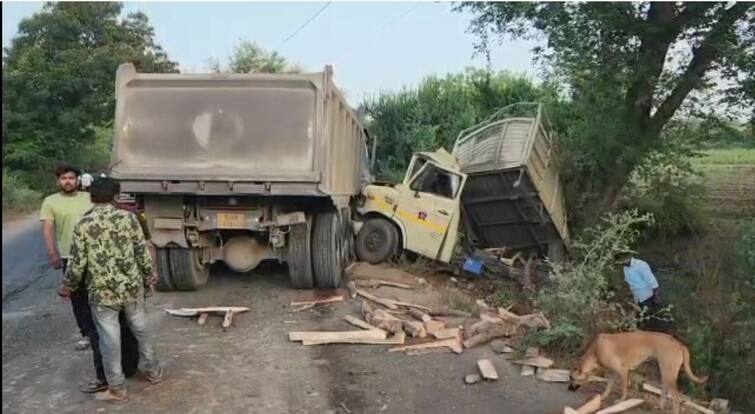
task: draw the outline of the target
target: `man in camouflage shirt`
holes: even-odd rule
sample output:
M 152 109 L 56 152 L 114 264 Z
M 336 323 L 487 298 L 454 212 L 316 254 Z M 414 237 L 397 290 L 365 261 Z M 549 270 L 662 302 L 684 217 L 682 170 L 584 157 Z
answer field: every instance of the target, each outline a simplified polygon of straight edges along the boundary
M 90 194 L 94 207 L 81 218 L 74 228 L 73 239 L 67 271 L 59 295 L 66 296 L 78 289 L 85 275 L 90 304 L 99 336 L 99 343 L 109 390 L 101 394 L 98 399 L 117 401 L 126 400 L 125 379 L 121 364 L 121 346 L 119 313 L 122 309 L 126 316 L 126 320 L 138 342 L 141 364 L 148 380 L 154 384 L 162 379 L 162 370 L 155 356 L 146 322 L 145 289 L 150 289 L 153 282 L 153 264 L 144 235 L 137 218 L 133 213 L 115 208 L 111 203 L 117 187 L 112 179 L 100 178 L 91 185 Z

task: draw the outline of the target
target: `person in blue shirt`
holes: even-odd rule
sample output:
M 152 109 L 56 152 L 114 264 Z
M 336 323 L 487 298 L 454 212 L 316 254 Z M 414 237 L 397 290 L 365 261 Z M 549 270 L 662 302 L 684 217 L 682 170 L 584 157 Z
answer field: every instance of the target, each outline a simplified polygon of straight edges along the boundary
M 641 328 L 645 330 L 665 330 L 662 324 L 662 320 L 658 318 L 661 310 L 661 301 L 659 285 L 648 263 L 642 260 L 627 255 L 623 262 L 624 279 L 628 284 L 637 303 L 645 311 L 645 319 L 641 322 Z

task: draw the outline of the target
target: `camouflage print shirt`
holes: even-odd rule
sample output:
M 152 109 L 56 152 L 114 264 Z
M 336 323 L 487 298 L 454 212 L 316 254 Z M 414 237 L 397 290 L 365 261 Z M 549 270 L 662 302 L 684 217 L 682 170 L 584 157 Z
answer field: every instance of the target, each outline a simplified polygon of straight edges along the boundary
M 146 279 L 152 275 L 153 265 L 145 238 L 136 215 L 127 211 L 117 209 L 111 205 L 98 204 L 82 216 L 73 231 L 73 238 L 67 270 L 63 284 L 73 292 L 81 286 L 82 278 L 87 277 L 85 282 L 91 303 L 107 306 L 112 306 L 135 301 L 143 297 Z

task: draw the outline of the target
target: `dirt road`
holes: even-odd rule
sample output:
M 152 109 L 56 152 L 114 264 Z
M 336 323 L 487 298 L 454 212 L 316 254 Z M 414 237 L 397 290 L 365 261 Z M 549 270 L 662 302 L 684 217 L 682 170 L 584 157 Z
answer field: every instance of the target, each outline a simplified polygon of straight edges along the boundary
M 235 274 L 222 267 L 215 268 L 208 287 L 197 293 L 159 293 L 149 302 L 150 318 L 155 328 L 157 350 L 166 368 L 166 381 L 153 387 L 140 380 L 129 380 L 130 402 L 120 405 L 101 403 L 77 390 L 92 373 L 90 351 L 73 351 L 77 333 L 69 305 L 54 295 L 61 274 L 47 268 L 39 225 L 34 218 L 3 224 L 2 408 L 6 413 L 159 412 L 194 413 L 485 413 L 502 412 L 526 414 L 560 413 L 565 404 L 578 405 L 586 396 L 568 392 L 565 385 L 548 384 L 519 376 L 517 368 L 482 346 L 459 355 L 435 354 L 408 356 L 386 352 L 385 346 L 355 346 L 339 345 L 306 347 L 287 341 L 288 330 L 346 329 L 341 320 L 346 313 L 358 314 L 358 303 L 353 301 L 293 314 L 287 306 L 303 292 L 290 289 L 284 267 L 270 266 L 246 275 Z M 219 318 L 212 317 L 205 326 L 198 326 L 195 320 L 167 315 L 162 309 L 170 306 L 247 305 L 252 311 L 237 316 L 233 327 L 224 332 Z M 464 374 L 475 372 L 475 361 L 482 356 L 492 358 L 501 378 L 498 382 L 464 385 Z

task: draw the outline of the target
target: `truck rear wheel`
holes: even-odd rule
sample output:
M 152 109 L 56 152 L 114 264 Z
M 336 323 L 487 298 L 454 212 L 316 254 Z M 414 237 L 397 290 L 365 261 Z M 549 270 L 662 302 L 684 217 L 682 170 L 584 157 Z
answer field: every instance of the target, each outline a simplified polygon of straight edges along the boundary
M 311 216 L 307 216 L 307 222 L 291 226 L 289 237 L 287 255 L 286 260 L 288 264 L 291 283 L 295 288 L 302 289 L 311 289 L 314 285 L 311 244 L 312 224 Z
M 383 218 L 372 218 L 367 220 L 357 235 L 356 246 L 356 252 L 359 259 L 374 264 L 386 261 L 396 252 L 398 245 L 398 232 L 392 223 Z
M 175 288 L 179 290 L 190 291 L 196 290 L 200 287 L 206 284 L 209 276 L 209 265 L 201 263 L 200 258 L 200 249 L 175 248 L 170 250 L 171 277 Z
M 332 289 L 339 287 L 341 282 L 343 270 L 348 256 L 348 245 L 344 235 L 343 223 L 340 214 L 334 211 L 318 214 L 315 218 L 314 222 L 313 241 L 313 248 L 317 250 L 313 252 L 313 267 L 315 280 L 319 288 Z
M 159 291 L 167 292 L 176 290 L 175 286 L 172 280 L 169 254 L 169 250 L 166 248 L 156 248 L 156 261 L 155 265 L 157 270 L 158 278 L 156 288 Z

